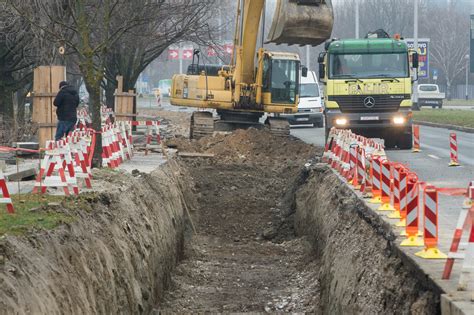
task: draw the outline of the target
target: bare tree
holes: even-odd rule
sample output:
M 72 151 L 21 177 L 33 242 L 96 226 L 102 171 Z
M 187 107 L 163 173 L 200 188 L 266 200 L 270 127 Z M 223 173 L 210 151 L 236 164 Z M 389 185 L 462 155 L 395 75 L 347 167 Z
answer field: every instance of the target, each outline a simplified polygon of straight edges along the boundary
M 115 78 L 118 74 L 124 76 L 124 86 L 125 90 L 133 89 L 140 74 L 146 67 L 166 50 L 168 46 L 179 41 L 205 42 L 210 40 L 218 27 L 208 24 L 213 14 L 216 2 L 215 0 L 204 0 L 200 1 L 186 0 L 164 2 L 155 13 L 154 19 L 147 23 L 135 28 L 120 38 L 112 47 L 107 57 L 106 70 L 106 76 L 107 80 L 105 85 L 107 104 L 110 108 L 113 103 L 113 93 L 117 86 Z M 136 0 L 135 4 L 140 6 L 148 1 L 145 0 Z M 116 24 L 122 23 L 121 19 L 116 19 Z
M 4 0 L 20 18 L 27 22 L 40 38 L 45 38 L 50 42 L 52 48 L 61 46 L 65 47 L 67 52 L 75 55 L 79 69 L 83 76 L 85 85 L 90 97 L 90 103 L 93 120 L 93 128 L 99 132 L 101 128 L 101 116 L 100 87 L 105 75 L 107 56 L 114 44 L 128 32 L 137 27 L 145 25 L 154 19 L 154 15 L 159 9 L 163 2 L 162 0 L 152 1 L 145 1 L 138 6 L 135 1 L 117 0 Z M 101 166 L 101 154 L 102 150 L 100 132 L 98 135 L 93 162 L 95 166 Z
M 35 60 L 34 52 L 36 47 L 31 43 L 35 40 L 29 31 L 29 27 L 22 20 L 15 17 L 4 2 L 0 2 L 0 97 L 0 114 L 6 119 L 13 120 L 14 106 L 13 97 L 16 92 L 20 90 L 31 81 L 32 67 Z
M 454 81 L 465 71 L 467 64 L 465 56 L 469 54 L 469 16 L 465 14 L 461 14 L 453 3 L 448 8 L 436 7 L 431 7 L 428 12 L 428 15 L 435 18 L 427 19 L 425 23 L 425 28 L 424 32 L 431 37 L 430 55 L 432 64 L 439 68 L 444 76 L 447 88 L 447 98 L 451 100 L 451 88 Z

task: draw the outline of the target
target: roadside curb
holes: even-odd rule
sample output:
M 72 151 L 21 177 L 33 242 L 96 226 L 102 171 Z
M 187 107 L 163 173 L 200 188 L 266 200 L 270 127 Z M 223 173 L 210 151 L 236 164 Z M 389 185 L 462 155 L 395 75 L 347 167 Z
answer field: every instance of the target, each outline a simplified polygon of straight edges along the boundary
M 422 121 L 416 121 L 415 119 L 414 123 L 417 124 L 432 127 L 439 128 L 443 128 L 453 130 L 460 131 L 468 133 L 474 133 L 474 128 L 457 126 L 456 125 L 444 124 L 435 123 Z

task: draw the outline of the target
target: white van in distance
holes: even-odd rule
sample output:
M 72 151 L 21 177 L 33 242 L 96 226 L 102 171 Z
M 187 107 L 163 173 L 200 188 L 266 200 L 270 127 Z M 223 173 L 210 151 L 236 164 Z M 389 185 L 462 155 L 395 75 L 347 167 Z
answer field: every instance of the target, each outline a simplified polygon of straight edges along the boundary
M 290 126 L 299 125 L 312 125 L 319 128 L 323 128 L 323 108 L 321 95 L 317 77 L 315 71 L 308 71 L 307 76 L 300 78 L 301 85 L 300 96 L 298 107 L 298 113 L 281 115 L 281 116 L 286 118 L 289 122 Z

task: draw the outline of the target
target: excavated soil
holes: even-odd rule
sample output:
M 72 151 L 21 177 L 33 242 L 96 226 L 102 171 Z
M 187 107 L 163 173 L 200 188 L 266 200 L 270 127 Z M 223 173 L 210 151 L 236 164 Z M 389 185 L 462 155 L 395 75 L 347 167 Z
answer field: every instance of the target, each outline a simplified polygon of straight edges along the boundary
M 186 248 L 186 258 L 179 266 L 172 278 L 172 287 L 155 312 L 173 313 L 202 312 L 314 312 L 319 304 L 318 264 L 306 239 L 295 237 L 292 220 L 293 214 L 294 191 L 303 167 L 307 160 L 319 153 L 317 149 L 294 139 L 275 138 L 268 133 L 251 129 L 246 131 L 237 131 L 231 135 L 220 135 L 195 142 L 180 142 L 178 148 L 185 151 L 214 153 L 216 157 L 209 159 L 194 159 L 182 160 L 182 165 L 188 169 L 194 181 L 194 189 L 198 197 L 198 206 L 193 213 L 196 232 Z
M 321 313 L 328 314 L 440 314 L 440 295 L 444 292 L 419 267 L 412 259 L 404 254 L 396 245 L 396 237 L 391 228 L 381 217 L 372 210 L 325 164 L 317 164 L 310 168 L 306 175 L 307 179 L 296 194 L 296 206 L 295 225 L 298 235 L 307 235 L 319 259 L 320 307 Z
M 43 211 L 62 211 L 75 217 L 74 222 L 64 224 L 52 231 L 32 231 L 21 237 L 6 236 L 0 239 L 0 314 L 148 314 L 153 313 L 304 312 L 322 314 L 438 314 L 440 289 L 395 244 L 396 237 L 389 226 L 375 213 L 328 167 L 317 163 L 322 150 L 293 138 L 278 138 L 265 131 L 252 129 L 190 141 L 184 137 L 185 130 L 180 127 L 169 131 L 169 138 L 178 151 L 197 156 L 204 154 L 208 157 L 177 157 L 149 175 L 133 171 L 134 176 L 103 170 L 93 175 L 101 187 L 97 192 L 79 197 L 73 205 L 65 204 Z M 170 124 L 190 118 L 173 114 L 168 117 Z
M 193 201 L 192 195 L 187 185 L 187 175 L 172 162 L 149 175 L 138 173 L 133 176 L 104 170 L 94 173 L 94 184 L 103 183 L 103 192 L 87 194 L 38 211 L 52 211 L 65 213 L 74 217 L 73 222 L 66 223 L 53 230 L 32 230 L 22 236 L 1 236 L 0 241 L 0 314 L 131 314 L 150 313 L 168 285 L 171 272 L 182 255 L 186 222 L 186 205 L 183 200 Z

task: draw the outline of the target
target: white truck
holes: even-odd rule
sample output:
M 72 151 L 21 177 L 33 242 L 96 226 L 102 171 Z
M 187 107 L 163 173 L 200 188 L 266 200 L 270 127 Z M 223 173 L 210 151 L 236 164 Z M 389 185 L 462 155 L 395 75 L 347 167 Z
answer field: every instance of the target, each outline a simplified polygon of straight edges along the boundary
M 442 108 L 443 102 L 445 98 L 445 93 L 441 93 L 438 85 L 434 84 L 419 84 L 417 92 L 418 96 L 417 108 L 420 109 L 424 106 L 430 106 L 433 108 Z
M 311 125 L 316 128 L 321 128 L 324 126 L 323 121 L 323 113 L 324 109 L 317 77 L 315 71 L 308 71 L 307 77 L 300 77 L 301 83 L 300 97 L 298 107 L 298 112 L 293 114 L 282 114 L 281 117 L 285 117 L 289 122 L 290 126 L 305 125 Z

